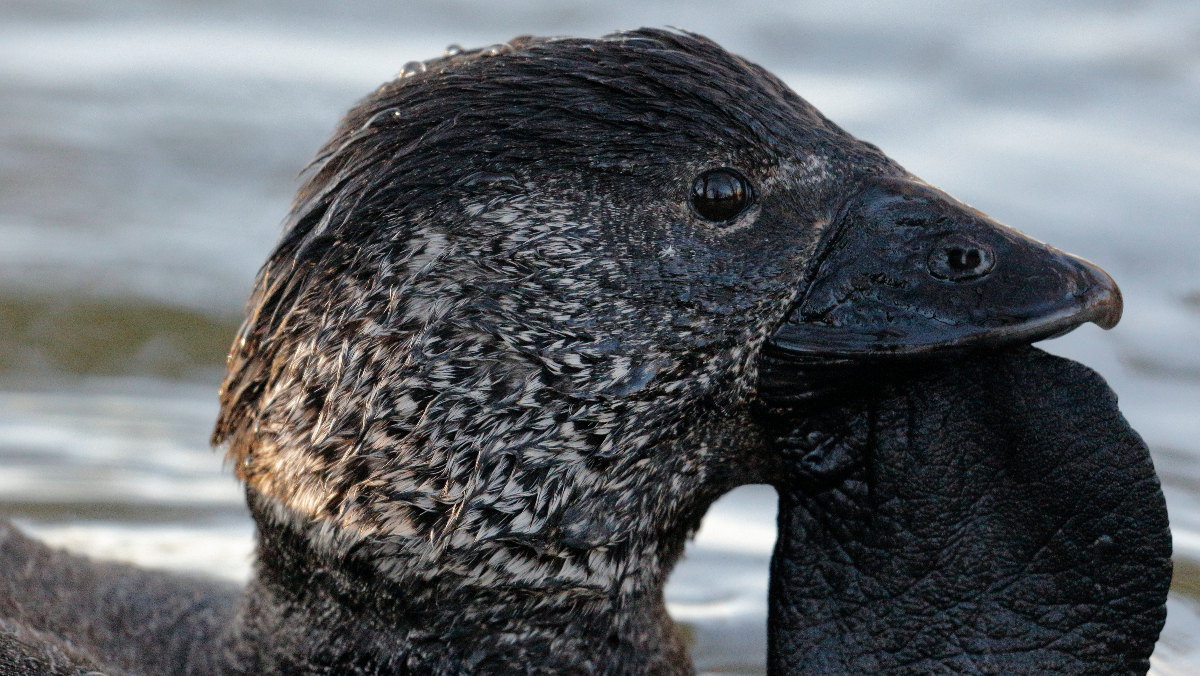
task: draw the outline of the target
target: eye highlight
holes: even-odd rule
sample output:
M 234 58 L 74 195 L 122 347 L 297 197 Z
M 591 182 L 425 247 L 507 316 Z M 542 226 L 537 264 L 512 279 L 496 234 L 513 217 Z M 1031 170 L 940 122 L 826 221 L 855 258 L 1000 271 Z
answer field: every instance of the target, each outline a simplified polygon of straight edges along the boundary
M 727 224 L 741 214 L 752 201 L 753 195 L 748 181 L 738 172 L 729 168 L 720 168 L 702 172 L 693 182 L 689 197 L 690 204 L 694 212 L 702 218 L 717 224 Z

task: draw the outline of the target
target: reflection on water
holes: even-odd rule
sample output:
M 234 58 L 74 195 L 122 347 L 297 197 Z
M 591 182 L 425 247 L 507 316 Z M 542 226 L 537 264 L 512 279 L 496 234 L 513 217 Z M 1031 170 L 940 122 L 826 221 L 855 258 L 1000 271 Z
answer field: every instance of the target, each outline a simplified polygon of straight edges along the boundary
M 1045 347 L 1098 369 L 1120 395 L 1123 412 L 1150 443 L 1168 500 L 1178 564 L 1167 625 L 1153 663 L 1157 676 L 1200 673 L 1200 342 L 1200 2 L 1161 0 L 1136 3 L 1069 0 L 1057 3 L 911 0 L 889 3 L 719 3 L 558 2 L 527 0 L 499 5 L 472 0 L 406 8 L 390 0 L 268 2 L 19 0 L 0 4 L 0 512 L 50 542 L 110 558 L 237 579 L 248 576 L 251 529 L 240 490 L 207 446 L 221 365 L 256 269 L 271 248 L 300 170 L 349 104 L 411 60 L 437 55 L 446 43 L 491 44 L 521 33 L 598 35 L 617 27 L 672 24 L 699 30 L 768 67 L 851 132 L 876 143 L 916 174 L 1027 233 L 1100 263 L 1120 282 L 1126 298 L 1126 318 L 1109 334 L 1089 327 Z M 745 487 L 718 502 L 670 582 L 670 611 L 688 626 L 698 667 L 713 673 L 763 672 L 767 566 L 774 537 L 774 493 L 765 487 Z
M 0 297 L 0 372 L 64 372 L 83 375 L 142 375 L 178 380 L 210 380 L 222 370 L 231 339 L 242 318 L 233 314 L 217 317 L 189 308 L 138 299 L 91 298 L 65 294 L 55 297 Z

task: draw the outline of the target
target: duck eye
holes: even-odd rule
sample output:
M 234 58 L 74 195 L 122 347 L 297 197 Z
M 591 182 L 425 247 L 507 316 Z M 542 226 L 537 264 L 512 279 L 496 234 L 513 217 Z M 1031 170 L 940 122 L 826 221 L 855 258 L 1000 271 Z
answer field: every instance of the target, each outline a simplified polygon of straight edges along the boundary
M 693 182 L 690 197 L 690 203 L 696 214 L 705 219 L 717 223 L 725 223 L 732 220 L 744 211 L 751 200 L 751 190 L 747 180 L 740 173 L 728 168 L 721 168 L 707 171 L 699 175 Z

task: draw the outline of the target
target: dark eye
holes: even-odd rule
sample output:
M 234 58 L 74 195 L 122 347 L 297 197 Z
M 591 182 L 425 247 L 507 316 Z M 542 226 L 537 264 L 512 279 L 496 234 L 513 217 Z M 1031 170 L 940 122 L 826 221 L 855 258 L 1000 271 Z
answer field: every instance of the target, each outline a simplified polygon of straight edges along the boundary
M 696 214 L 709 221 L 720 223 L 731 221 L 744 211 L 751 201 L 752 195 L 748 182 L 742 175 L 732 169 L 722 168 L 707 171 L 699 175 L 693 183 L 690 195 L 690 203 Z

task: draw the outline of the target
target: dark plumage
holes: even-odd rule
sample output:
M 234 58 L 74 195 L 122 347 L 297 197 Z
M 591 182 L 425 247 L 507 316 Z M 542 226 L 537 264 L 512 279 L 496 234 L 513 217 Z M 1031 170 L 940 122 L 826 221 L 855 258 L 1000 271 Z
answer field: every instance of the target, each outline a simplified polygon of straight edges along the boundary
M 795 300 L 798 280 L 847 177 L 857 172 L 900 172 L 882 153 L 847 136 L 767 73 L 693 35 L 637 30 L 601 40 L 518 39 L 495 56 L 471 53 L 428 63 L 428 70 L 385 86 L 348 115 L 301 194 L 283 240 L 261 275 L 250 316 L 233 356 L 215 441 L 227 444 L 261 527 L 260 575 L 251 590 L 256 609 L 243 630 L 251 645 L 271 648 L 245 658 L 257 671 L 366 659 L 373 669 L 449 673 L 468 663 L 476 673 L 544 672 L 683 673 L 689 669 L 681 639 L 666 616 L 661 593 L 665 577 L 711 499 L 751 477 L 746 419 L 757 351 Z M 694 175 L 714 166 L 738 166 L 761 188 L 760 211 L 722 229 L 689 214 L 686 198 Z M 322 619 L 299 633 L 296 611 Z M 362 632 L 365 617 L 389 631 Z M 288 597 L 298 588 L 308 592 L 300 605 Z M 329 654 L 342 645 L 355 655 Z
M 30 592 L 11 573 L 8 618 L 75 643 L 94 663 L 140 673 L 514 674 L 684 674 L 692 671 L 680 634 L 666 614 L 661 592 L 667 576 L 711 500 L 738 484 L 772 479 L 778 450 L 759 416 L 763 390 L 801 401 L 830 389 L 828 374 L 915 346 L 924 352 L 1041 338 L 1090 320 L 1111 324 L 1120 312 L 1115 287 L 1099 270 L 1004 228 L 908 174 L 874 147 L 848 136 L 766 71 L 693 34 L 643 29 L 595 40 L 526 38 L 413 66 L 352 109 L 312 166 L 273 255 L 263 268 L 230 360 L 214 442 L 228 451 L 259 527 L 255 576 L 236 607 L 215 588 L 154 633 L 160 642 L 185 647 L 155 655 L 127 650 L 120 632 L 82 633 L 22 600 Z M 133 594 L 125 611 L 155 616 L 163 597 Z M 88 605 L 76 619 L 114 627 L 122 622 Z M 106 598 L 107 572 L 76 591 Z M 0 633 L 0 654 L 24 654 L 15 641 Z M 864 244 L 904 256 L 851 255 Z M 14 556 L 46 556 L 21 540 Z
M 0 675 L 31 674 L 74 674 L 98 669 L 111 676 L 122 674 L 213 674 L 224 656 L 212 649 L 236 612 L 241 590 L 234 585 L 192 578 L 115 563 L 98 562 L 47 547 L 0 522 Z

